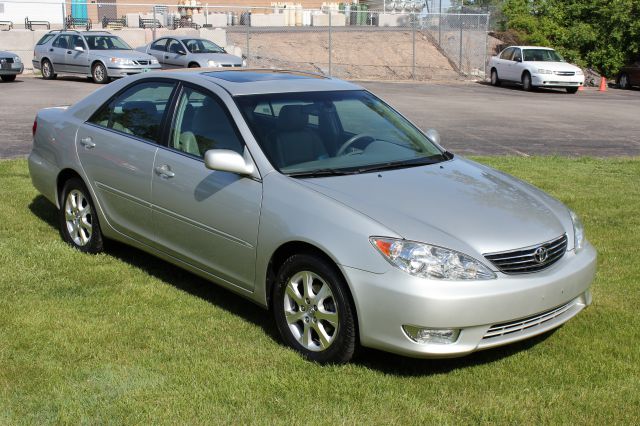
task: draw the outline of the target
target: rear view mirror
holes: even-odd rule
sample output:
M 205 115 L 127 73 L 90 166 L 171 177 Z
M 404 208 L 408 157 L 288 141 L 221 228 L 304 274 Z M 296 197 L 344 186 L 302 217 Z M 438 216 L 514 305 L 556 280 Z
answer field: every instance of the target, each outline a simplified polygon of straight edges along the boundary
M 205 152 L 204 159 L 204 163 L 206 168 L 213 170 L 229 172 L 244 175 L 252 175 L 254 171 L 254 167 L 252 163 L 247 162 L 244 157 L 235 151 L 220 149 L 213 149 Z

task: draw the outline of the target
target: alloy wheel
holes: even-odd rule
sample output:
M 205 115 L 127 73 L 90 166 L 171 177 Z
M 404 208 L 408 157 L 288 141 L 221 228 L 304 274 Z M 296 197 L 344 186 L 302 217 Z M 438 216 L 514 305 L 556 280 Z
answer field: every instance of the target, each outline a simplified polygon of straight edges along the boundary
M 74 189 L 68 193 L 65 201 L 64 210 L 66 227 L 70 237 L 77 246 L 82 247 L 88 244 L 91 240 L 93 232 L 93 219 L 91 207 L 88 199 L 81 191 Z
M 284 309 L 285 317 L 292 335 L 305 349 L 316 352 L 325 350 L 330 347 L 338 334 L 339 314 L 336 301 L 329 285 L 316 273 L 308 271 L 301 271 L 293 276 L 288 282 L 284 294 Z

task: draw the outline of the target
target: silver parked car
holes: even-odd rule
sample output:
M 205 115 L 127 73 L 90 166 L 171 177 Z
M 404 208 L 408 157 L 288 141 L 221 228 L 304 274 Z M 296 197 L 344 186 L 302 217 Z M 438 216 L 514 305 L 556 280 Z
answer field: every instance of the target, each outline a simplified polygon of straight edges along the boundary
M 163 69 L 182 68 L 205 67 L 241 67 L 246 66 L 246 62 L 240 57 L 229 54 L 221 47 L 209 40 L 187 36 L 172 36 L 160 38 L 144 46 L 137 48 L 138 51 L 150 54 L 156 58 L 161 64 Z
M 34 186 L 59 209 L 60 232 L 67 243 L 88 254 L 102 251 L 104 238 L 123 241 L 207 278 L 271 310 L 284 342 L 318 363 L 349 361 L 357 344 L 416 357 L 452 357 L 525 339 L 562 325 L 592 302 L 589 289 L 596 270 L 596 252 L 586 239 L 579 218 L 562 203 L 530 185 L 498 171 L 447 152 L 438 144 L 436 131 L 423 132 L 373 94 L 353 84 L 312 74 L 266 70 L 152 73 L 119 81 L 70 107 L 43 109 L 37 114 L 29 166 Z
M 123 77 L 153 70 L 160 69 L 160 64 L 154 57 L 134 50 L 120 38 L 105 31 L 87 31 L 81 32 L 73 30 L 64 31 L 54 30 L 42 37 L 35 47 L 33 62 L 34 69 L 41 70 L 43 79 L 54 79 L 59 74 L 80 74 L 93 78 L 94 82 L 101 84 L 108 83 L 111 78 Z
M 22 74 L 24 67 L 20 57 L 14 53 L 6 51 L 0 51 L 0 77 L 3 81 L 7 82 L 11 82 L 15 80 L 18 74 Z

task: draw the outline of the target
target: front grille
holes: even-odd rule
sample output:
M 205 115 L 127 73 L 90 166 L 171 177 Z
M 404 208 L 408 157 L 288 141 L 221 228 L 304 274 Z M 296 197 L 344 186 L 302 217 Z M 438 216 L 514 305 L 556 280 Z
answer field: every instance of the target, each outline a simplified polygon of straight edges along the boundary
M 133 62 L 137 63 L 139 65 L 149 65 L 150 63 L 150 61 L 146 60 L 137 60 Z
M 505 323 L 497 324 L 490 327 L 483 337 L 483 339 L 490 339 L 514 333 L 520 332 L 542 325 L 542 324 L 560 316 L 569 310 L 573 305 L 575 301 L 571 301 L 566 304 L 548 311 L 522 319 Z
M 558 71 L 554 74 L 561 76 L 574 76 L 575 74 L 575 72 Z
M 14 63 L 14 59 L 12 58 L 0 58 L 0 63 Z
M 526 248 L 517 249 L 512 251 L 484 254 L 485 258 L 495 265 L 501 272 L 508 274 L 515 274 L 530 273 L 540 271 L 549 267 L 561 259 L 567 248 L 567 244 L 568 240 L 566 234 L 560 237 L 550 241 Z

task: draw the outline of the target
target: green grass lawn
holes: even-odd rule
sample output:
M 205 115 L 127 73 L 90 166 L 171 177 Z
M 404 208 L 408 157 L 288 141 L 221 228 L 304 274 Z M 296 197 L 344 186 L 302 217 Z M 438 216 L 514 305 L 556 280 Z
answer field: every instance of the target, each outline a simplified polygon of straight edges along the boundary
M 366 349 L 348 366 L 322 367 L 306 361 L 280 343 L 269 314 L 245 300 L 139 251 L 112 242 L 106 254 L 91 257 L 74 250 L 62 243 L 55 225 L 56 210 L 32 188 L 25 160 L 0 161 L 0 424 L 29 423 L 291 423 L 512 423 L 639 424 L 640 418 L 640 159 L 597 160 L 589 159 L 491 157 L 478 160 L 531 182 L 565 202 L 583 218 L 589 239 L 599 251 L 599 271 L 593 287 L 593 305 L 556 331 L 522 343 L 453 360 L 414 360 Z

